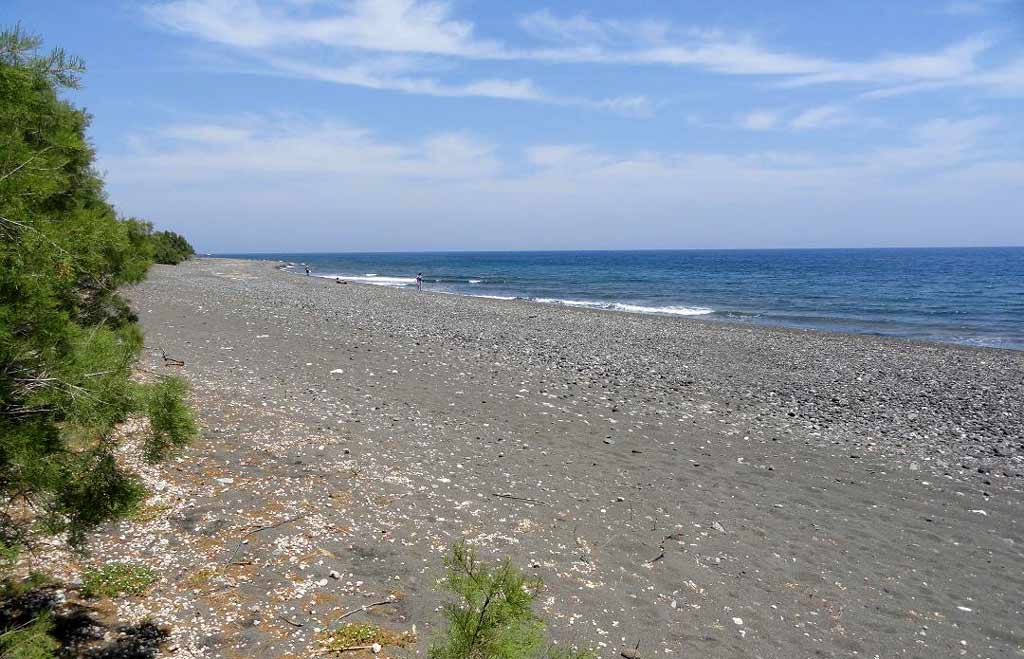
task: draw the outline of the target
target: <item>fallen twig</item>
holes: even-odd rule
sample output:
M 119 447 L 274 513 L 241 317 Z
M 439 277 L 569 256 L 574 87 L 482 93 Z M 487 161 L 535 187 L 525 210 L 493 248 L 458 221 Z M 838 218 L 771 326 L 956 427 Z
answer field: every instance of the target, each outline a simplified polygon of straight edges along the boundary
M 543 505 L 550 505 L 545 501 L 524 497 L 520 497 L 509 494 L 503 493 L 492 493 L 493 496 L 520 501 Z
M 298 515 L 294 516 L 273 524 L 260 526 L 242 534 L 242 539 L 265 530 L 279 527 L 298 520 L 308 516 L 309 512 L 305 512 Z M 235 564 L 234 560 L 240 548 L 247 542 L 244 539 L 239 541 L 225 562 L 231 564 Z
M 384 600 L 364 605 L 346 612 L 335 618 L 331 624 L 361 611 L 365 611 L 371 608 L 378 606 L 394 603 L 397 600 L 391 598 Z
M 293 522 L 305 517 L 310 513 L 305 512 L 300 514 L 273 524 L 260 526 L 243 534 L 243 537 L 249 536 L 262 531 L 265 530 L 279 527 L 285 524 Z
M 297 628 L 301 628 L 304 627 L 304 624 L 295 622 L 281 615 L 277 615 L 276 618 L 284 622 Z

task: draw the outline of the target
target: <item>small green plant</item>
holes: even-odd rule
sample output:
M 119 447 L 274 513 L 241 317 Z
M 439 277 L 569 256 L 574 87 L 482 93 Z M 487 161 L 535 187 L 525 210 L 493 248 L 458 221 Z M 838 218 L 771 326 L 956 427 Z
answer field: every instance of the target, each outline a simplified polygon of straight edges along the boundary
M 429 659 L 516 659 L 539 656 L 544 642 L 544 625 L 532 612 L 532 601 L 543 585 L 540 579 L 529 579 L 507 559 L 495 566 L 490 566 L 478 560 L 476 552 L 460 541 L 454 544 L 445 561 L 447 574 L 443 584 L 445 589 L 457 596 L 456 600 L 445 605 L 444 609 L 448 624 L 445 634 L 433 643 L 428 652 Z
M 475 551 L 460 540 L 454 544 L 444 561 L 447 572 L 442 584 L 445 589 L 456 596 L 455 600 L 445 605 L 444 610 L 448 625 L 443 633 L 437 637 L 428 650 L 428 659 L 598 659 L 599 655 L 590 649 L 564 648 L 551 645 L 546 636 L 544 623 L 533 612 L 532 603 L 544 585 L 540 578 L 529 578 L 507 558 L 495 565 L 489 565 L 479 560 Z
M 595 651 L 590 649 L 572 648 L 561 648 L 551 647 L 548 651 L 546 659 L 599 659 L 600 655 Z
M 337 630 L 325 633 L 320 638 L 320 642 L 323 649 L 330 652 L 343 652 L 355 649 L 370 647 L 374 644 L 386 646 L 406 647 L 416 642 L 416 635 L 410 632 L 398 632 L 390 631 L 369 623 L 350 623 Z
M 178 378 L 167 378 L 147 388 L 147 410 L 151 425 L 152 435 L 146 447 L 147 459 L 155 462 L 164 458 L 172 451 L 188 444 L 197 435 L 197 427 L 191 411 L 185 402 L 188 390 L 185 382 Z
M 157 577 L 155 573 L 147 567 L 124 563 L 110 563 L 99 569 L 88 570 L 83 574 L 82 585 L 82 593 L 87 597 L 93 598 L 100 597 L 116 597 L 123 594 L 132 595 L 138 595 L 143 593 L 156 581 Z

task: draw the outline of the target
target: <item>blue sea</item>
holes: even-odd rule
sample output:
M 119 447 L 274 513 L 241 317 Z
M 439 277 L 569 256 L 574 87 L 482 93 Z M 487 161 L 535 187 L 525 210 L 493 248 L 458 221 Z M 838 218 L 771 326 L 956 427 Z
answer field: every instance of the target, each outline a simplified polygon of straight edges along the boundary
M 299 275 L 307 263 L 316 276 L 389 286 L 413 287 L 416 273 L 423 272 L 425 289 L 452 294 L 505 299 L 525 299 L 550 304 L 672 316 L 700 317 L 719 321 L 839 331 L 1024 350 L 1024 247 L 1000 248 L 826 249 L 506 252 L 235 254 L 230 256 L 288 261 Z

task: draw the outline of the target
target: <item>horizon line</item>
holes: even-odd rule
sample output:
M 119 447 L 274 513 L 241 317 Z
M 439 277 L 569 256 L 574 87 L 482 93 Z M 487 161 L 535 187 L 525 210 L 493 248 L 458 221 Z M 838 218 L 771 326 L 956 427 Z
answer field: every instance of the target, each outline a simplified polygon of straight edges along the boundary
M 229 252 L 215 251 L 196 253 L 201 257 L 266 256 L 299 254 L 308 255 L 361 254 L 442 254 L 467 253 L 488 254 L 513 253 L 582 253 L 667 252 L 727 251 L 838 251 L 861 250 L 946 250 L 969 249 L 1023 249 L 1024 244 L 1019 245 L 945 245 L 867 246 L 849 247 L 839 246 L 817 247 L 694 247 L 672 248 L 636 248 L 622 249 L 598 248 L 572 249 L 568 248 L 550 249 L 461 249 L 361 250 L 305 251 L 299 250 L 273 251 L 261 250 Z

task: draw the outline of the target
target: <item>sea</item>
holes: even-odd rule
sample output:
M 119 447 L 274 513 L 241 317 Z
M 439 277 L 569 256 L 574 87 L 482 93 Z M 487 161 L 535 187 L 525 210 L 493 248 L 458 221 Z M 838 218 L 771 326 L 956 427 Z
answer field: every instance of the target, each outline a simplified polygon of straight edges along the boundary
M 726 322 L 846 332 L 1018 350 L 1024 350 L 1024 247 L 991 248 L 935 248 L 479 252 L 227 254 L 221 255 L 288 262 L 291 271 L 303 276 L 307 263 L 315 276 L 385 286 L 414 288 L 416 273 L 422 273 L 425 289 L 442 293 L 509 300 L 522 299 L 546 304 L 675 317 L 696 317 Z

